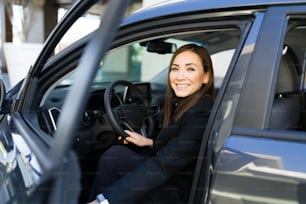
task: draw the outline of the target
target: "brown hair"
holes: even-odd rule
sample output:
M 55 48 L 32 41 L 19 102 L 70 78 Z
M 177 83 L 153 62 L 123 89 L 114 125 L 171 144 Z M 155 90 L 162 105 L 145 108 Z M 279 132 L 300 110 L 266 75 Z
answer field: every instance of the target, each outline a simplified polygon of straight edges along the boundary
M 170 70 L 174 60 L 178 54 L 186 51 L 190 51 L 196 54 L 201 58 L 203 67 L 204 69 L 204 73 L 209 75 L 209 79 L 208 83 L 203 85 L 200 89 L 193 94 L 183 99 L 177 106 L 176 111 L 173 112 L 173 100 L 175 96 L 174 92 L 170 85 L 170 81 L 168 76 L 168 84 L 166 94 L 164 110 L 165 110 L 164 115 L 163 123 L 163 127 L 167 127 L 171 119 L 174 119 L 175 122 L 179 120 L 185 112 L 198 102 L 204 95 L 209 95 L 213 101 L 216 96 L 214 85 L 214 76 L 211 58 L 208 52 L 204 47 L 193 44 L 188 44 L 181 47 L 174 53 L 170 62 L 168 74 L 169 77 Z

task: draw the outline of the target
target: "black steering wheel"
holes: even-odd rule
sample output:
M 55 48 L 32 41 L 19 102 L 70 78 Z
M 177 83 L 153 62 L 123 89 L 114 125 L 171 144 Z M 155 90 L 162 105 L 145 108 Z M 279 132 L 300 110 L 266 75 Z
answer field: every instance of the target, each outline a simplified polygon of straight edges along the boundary
M 151 137 L 154 127 L 153 122 L 152 113 L 149 102 L 143 95 L 139 89 L 133 84 L 127 81 L 123 80 L 120 80 L 110 83 L 106 89 L 104 97 L 104 103 L 107 115 L 112 126 L 117 133 L 124 138 L 129 136 L 123 131 L 126 129 L 137 132 L 141 134 L 146 137 Z M 128 87 L 129 93 L 133 93 L 133 100 L 121 100 L 120 105 L 113 107 L 111 103 L 112 99 L 115 95 L 114 94 L 114 89 L 117 85 Z

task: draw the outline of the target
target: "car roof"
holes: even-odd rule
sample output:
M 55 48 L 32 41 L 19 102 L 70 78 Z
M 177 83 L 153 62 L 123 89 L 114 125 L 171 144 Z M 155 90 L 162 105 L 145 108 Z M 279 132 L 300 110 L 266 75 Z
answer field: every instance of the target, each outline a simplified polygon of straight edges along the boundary
M 244 9 L 247 7 L 252 7 L 265 6 L 278 5 L 293 4 L 306 3 L 305 0 L 169 0 L 147 7 L 138 10 L 124 20 L 123 25 L 129 24 L 134 22 L 152 19 L 153 18 L 177 14 L 178 13 L 194 12 L 202 10 L 226 9 L 233 8 L 239 8 Z

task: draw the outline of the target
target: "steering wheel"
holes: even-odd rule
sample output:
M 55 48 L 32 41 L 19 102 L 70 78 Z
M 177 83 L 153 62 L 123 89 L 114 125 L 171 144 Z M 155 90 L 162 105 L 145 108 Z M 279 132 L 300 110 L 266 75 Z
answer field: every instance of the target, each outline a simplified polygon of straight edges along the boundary
M 152 135 L 154 126 L 153 121 L 150 105 L 147 99 L 143 95 L 139 89 L 133 84 L 127 81 L 123 80 L 119 80 L 111 83 L 106 89 L 104 96 L 104 103 L 107 115 L 112 126 L 117 133 L 124 138 L 129 136 L 124 132 L 124 129 L 127 129 L 131 131 L 137 132 L 141 134 L 146 137 L 150 137 Z M 130 93 L 133 93 L 133 99 L 138 99 L 134 101 L 133 100 L 129 103 L 125 100 L 121 100 L 120 105 L 113 108 L 111 102 L 114 95 L 114 88 L 119 85 L 124 86 L 128 88 Z

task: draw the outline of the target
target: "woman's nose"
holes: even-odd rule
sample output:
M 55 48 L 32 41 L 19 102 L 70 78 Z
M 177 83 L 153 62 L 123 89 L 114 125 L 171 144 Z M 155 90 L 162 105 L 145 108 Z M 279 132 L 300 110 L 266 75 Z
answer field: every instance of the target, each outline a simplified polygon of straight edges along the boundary
M 185 77 L 185 73 L 184 70 L 180 70 L 178 73 L 177 78 L 179 79 L 183 79 Z

